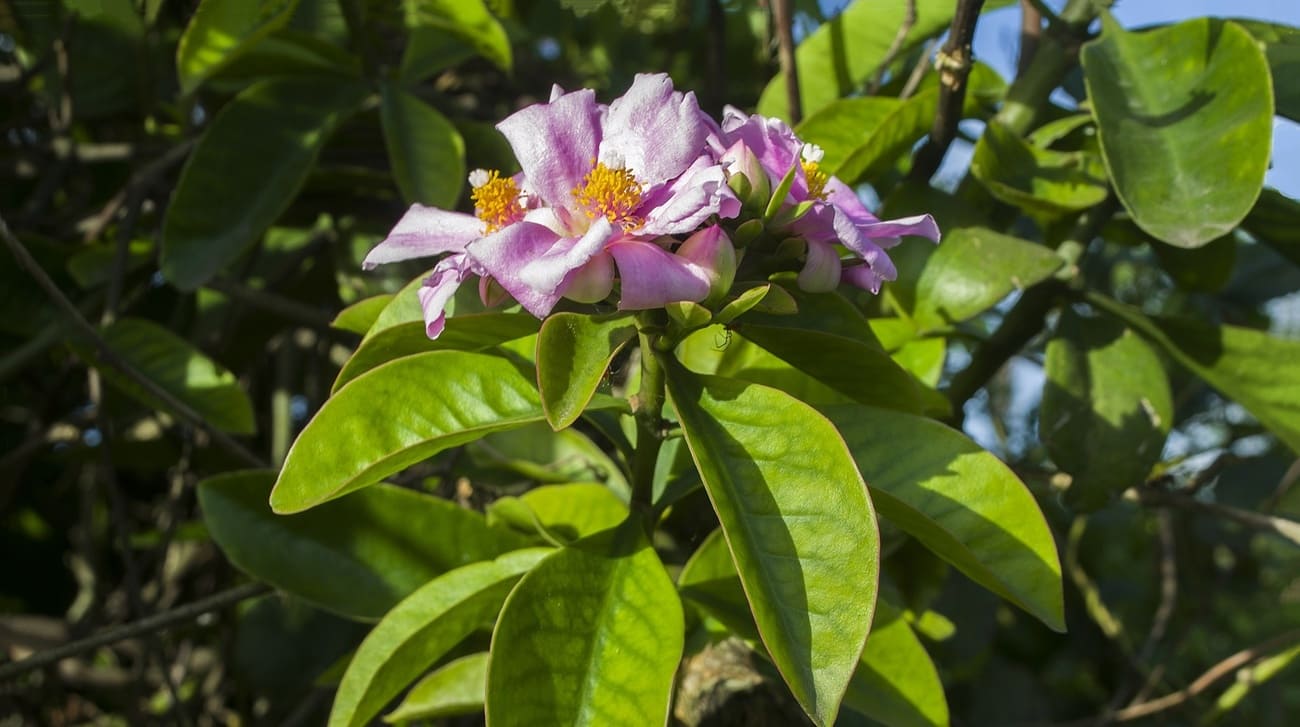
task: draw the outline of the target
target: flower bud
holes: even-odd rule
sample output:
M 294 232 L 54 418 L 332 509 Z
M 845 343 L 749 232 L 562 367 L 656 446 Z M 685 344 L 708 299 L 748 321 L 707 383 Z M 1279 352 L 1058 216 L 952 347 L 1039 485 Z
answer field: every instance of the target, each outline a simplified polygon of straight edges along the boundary
M 737 266 L 736 250 L 728 237 L 720 226 L 713 225 L 691 235 L 677 250 L 677 254 L 700 267 L 710 280 L 709 295 L 703 302 L 707 305 L 718 301 L 729 292 L 735 278 Z
M 798 288 L 807 292 L 817 293 L 834 291 L 840 283 L 842 267 L 838 252 L 832 245 L 824 242 L 809 240 L 807 244 L 807 256 L 805 264 L 797 277 Z
M 728 170 L 731 186 L 747 210 L 754 210 L 761 212 L 766 206 L 771 195 L 771 182 L 759 159 L 743 141 L 738 141 L 722 154 L 718 161 Z

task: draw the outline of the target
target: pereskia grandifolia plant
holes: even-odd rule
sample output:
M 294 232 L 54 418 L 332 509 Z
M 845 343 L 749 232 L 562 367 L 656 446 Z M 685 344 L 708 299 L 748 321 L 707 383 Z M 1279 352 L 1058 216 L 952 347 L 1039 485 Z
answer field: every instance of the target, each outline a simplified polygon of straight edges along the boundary
M 838 288 L 876 293 L 897 274 L 886 252 L 905 235 L 940 240 L 930 215 L 881 222 L 850 188 L 820 168 L 821 153 L 779 121 L 728 109 L 719 125 L 662 75 L 640 75 L 625 95 L 603 106 L 591 91 L 554 92 L 550 101 L 520 110 L 497 125 L 516 153 L 522 172 L 472 171 L 473 214 L 414 205 L 366 259 L 366 266 L 440 255 L 431 272 L 394 302 L 423 317 L 426 344 L 396 357 L 367 356 L 364 341 L 327 402 L 292 447 L 270 499 L 274 511 L 294 514 L 377 483 L 458 445 L 544 421 L 556 432 L 573 426 L 603 441 L 619 473 L 604 484 L 552 484 L 492 503 L 486 521 L 457 519 L 464 547 L 438 576 L 392 607 L 357 650 L 339 688 L 330 724 L 363 725 L 417 678 L 435 668 L 397 713 L 419 715 L 419 696 L 454 678 L 480 685 L 489 725 L 664 724 L 687 638 L 731 633 L 752 641 L 771 661 L 805 711 L 818 724 L 832 724 L 843 704 L 889 722 L 890 660 L 918 653 L 936 686 L 933 668 L 903 619 L 912 618 L 882 583 L 879 511 L 902 531 L 994 591 L 1058 629 L 1062 623 L 1059 563 L 1041 516 L 1004 531 L 995 512 L 964 511 L 945 504 L 968 470 L 990 471 L 1008 506 L 1038 515 L 1031 496 L 995 458 L 924 415 L 943 412 L 934 391 L 896 363 L 857 307 Z M 674 509 L 710 507 L 719 528 L 701 543 L 674 543 L 663 527 Z M 918 471 L 907 444 L 921 441 L 948 454 L 944 473 Z M 969 549 L 981 537 L 1008 546 L 992 560 Z M 393 396 L 395 382 L 422 381 L 420 400 Z M 364 515 L 364 502 L 352 499 L 329 504 Z M 456 294 L 463 283 L 477 278 L 477 299 Z M 464 299 L 479 312 L 459 314 Z

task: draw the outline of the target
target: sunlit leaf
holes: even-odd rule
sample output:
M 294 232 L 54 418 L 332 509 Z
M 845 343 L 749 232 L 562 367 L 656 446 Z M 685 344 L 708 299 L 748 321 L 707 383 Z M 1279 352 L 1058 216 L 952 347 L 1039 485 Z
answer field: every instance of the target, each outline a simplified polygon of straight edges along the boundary
M 381 116 L 389 159 L 395 180 L 406 202 L 446 208 L 454 206 L 465 183 L 465 145 L 458 131 L 441 113 L 395 84 L 389 83 L 383 86 Z
M 536 359 L 538 376 L 538 385 L 547 419 L 553 429 L 559 430 L 570 425 L 577 419 L 600 384 L 614 356 L 637 335 L 633 318 L 626 314 L 609 317 L 560 312 L 548 316 L 541 326 L 538 338 Z
M 269 34 L 288 23 L 297 4 L 297 0 L 202 0 L 181 37 L 177 50 L 176 68 L 183 93 L 191 93 L 208 77 Z

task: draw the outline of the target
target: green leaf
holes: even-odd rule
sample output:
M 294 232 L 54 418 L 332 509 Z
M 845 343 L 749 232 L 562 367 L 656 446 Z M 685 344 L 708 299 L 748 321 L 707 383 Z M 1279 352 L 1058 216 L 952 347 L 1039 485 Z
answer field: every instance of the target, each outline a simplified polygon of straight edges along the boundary
M 870 322 L 872 330 L 895 362 L 929 387 L 937 387 L 943 370 L 947 348 L 945 339 L 941 337 L 928 338 L 919 336 L 911 323 L 900 318 L 872 318 Z
M 297 0 L 202 0 L 179 42 L 176 63 L 182 94 L 192 93 L 204 80 L 273 31 L 286 25 L 291 17 L 297 4 Z
M 765 646 L 799 703 L 820 724 L 832 723 L 865 643 L 876 598 L 879 562 L 879 536 L 870 498 L 844 443 L 832 425 L 809 406 L 777 390 L 718 377 L 693 375 L 669 360 L 666 364 L 669 396 L 680 419 L 684 436 L 721 524 Z
M 539 321 L 528 313 L 494 312 L 451 317 L 446 320 L 443 332 L 437 339 L 429 339 L 423 320 L 407 322 L 376 330 L 375 325 L 340 370 L 332 386 L 332 394 L 337 392 L 354 379 L 389 361 L 420 353 L 441 350 L 479 351 L 489 349 L 502 343 L 530 336 L 538 331 Z
M 1105 13 L 1101 38 L 1084 45 L 1081 56 L 1105 164 L 1121 202 L 1142 229 L 1162 241 L 1182 247 L 1199 247 L 1233 230 L 1249 212 L 1261 190 L 1271 151 L 1273 100 L 1266 57 L 1253 38 L 1235 23 L 1202 18 L 1143 33 L 1127 33 Z
M 1084 318 L 1067 308 L 1058 324 L 1056 334 L 1047 346 L 1044 387 L 1039 424 L 1040 437 L 1057 466 L 1073 477 L 1065 499 L 1075 509 L 1093 510 L 1103 506 L 1115 495 L 1146 480 L 1152 466 L 1158 461 L 1174 415 L 1169 383 L 1159 358 L 1146 342 L 1119 322 L 1109 318 Z
M 474 463 L 480 467 L 502 469 L 544 484 L 587 482 L 598 482 L 625 499 L 630 490 L 620 467 L 604 450 L 584 434 L 573 427 L 556 432 L 542 421 L 517 428 L 490 434 L 470 445 L 468 451 Z
M 597 316 L 563 312 L 551 315 L 542 323 L 537 342 L 537 381 L 547 421 L 557 431 L 571 425 L 584 410 L 603 378 L 614 356 L 636 336 L 636 327 L 630 315 Z
M 253 434 L 256 430 L 252 403 L 232 373 L 187 342 L 152 321 L 122 317 L 101 331 L 104 341 L 125 363 L 198 413 L 213 427 L 236 434 Z M 111 384 L 148 406 L 167 411 L 168 407 L 111 366 L 103 365 L 94 349 L 84 344 L 74 344 L 74 349 L 83 359 L 96 367 Z
M 1266 682 L 1295 663 L 1300 663 L 1300 644 L 1295 644 L 1276 653 L 1253 662 L 1236 672 L 1236 681 L 1223 692 L 1216 702 L 1213 710 L 1206 713 L 1199 724 L 1206 725 L 1213 723 L 1232 710 L 1257 687 Z
M 441 113 L 390 81 L 382 86 L 381 117 L 391 170 L 406 202 L 446 208 L 453 207 L 460 196 L 465 180 L 465 144 L 456 128 Z
M 995 198 L 1030 211 L 1051 214 L 1081 211 L 1104 201 L 1109 193 L 1105 170 L 1100 158 L 1093 151 L 1059 152 L 1034 146 L 999 123 L 990 122 L 976 145 L 971 164 L 971 172 Z
M 262 38 L 206 79 L 205 84 L 215 93 L 223 93 L 229 88 L 231 93 L 271 76 L 300 75 L 358 79 L 362 76 L 360 58 L 324 37 L 305 31 L 289 27 L 280 29 Z
M 328 723 L 330 727 L 356 727 L 367 724 L 397 694 L 471 633 L 492 624 L 502 604 L 520 577 L 550 552 L 544 549 L 527 549 L 504 555 L 494 561 L 474 563 L 449 572 L 427 583 L 394 607 L 376 626 L 357 649 L 338 689 Z
M 444 31 L 467 43 L 481 55 L 503 70 L 510 71 L 512 67 L 512 54 L 509 39 L 502 25 L 491 13 L 483 0 L 405 0 L 407 27 L 413 30 L 428 28 Z
M 1236 254 L 1236 239 L 1232 233 L 1213 240 L 1202 247 L 1193 249 L 1183 248 L 1151 240 L 1151 249 L 1161 266 L 1181 289 L 1197 292 L 1214 293 L 1222 290 L 1232 278 Z
M 532 377 L 505 359 L 490 355 L 457 351 L 435 351 L 404 357 L 378 367 L 358 377 L 325 402 L 291 447 L 270 500 L 276 513 L 295 513 L 371 484 L 450 447 L 477 439 L 489 433 L 519 426 L 542 419 L 541 405 Z
M 1300 84 L 1295 83 L 1300 70 L 1300 28 L 1248 19 L 1232 19 L 1232 22 L 1240 26 L 1253 36 L 1255 40 L 1264 44 L 1265 55 L 1270 66 L 1276 113 L 1295 121 L 1300 121 Z
M 161 266 L 166 279 L 183 290 L 193 290 L 212 278 L 263 234 L 288 207 L 308 176 L 324 143 L 336 126 L 358 108 L 366 93 L 364 86 L 336 79 L 286 78 L 266 80 L 245 90 L 224 107 L 201 138 L 183 170 L 164 220 Z
M 785 392 L 806 403 L 814 405 L 852 402 L 851 398 L 801 371 L 759 346 L 718 326 L 713 326 L 687 337 L 676 349 L 678 360 L 690 370 L 701 374 L 714 375 L 769 386 Z
M 819 166 L 838 175 L 837 171 L 856 149 L 863 145 L 865 138 L 871 138 L 906 102 L 894 98 L 875 96 L 838 99 L 802 121 L 795 130 L 801 140 L 818 145 L 825 152 Z
M 938 246 L 917 243 L 903 245 L 893 251 L 899 270 L 899 279 L 889 284 L 886 290 L 906 313 L 920 333 L 944 330 L 959 322 L 967 320 L 990 308 L 1015 290 L 1022 290 L 1050 277 L 1063 265 L 1062 259 L 1049 248 L 982 228 L 963 228 L 948 232 Z
M 890 727 L 933 727 L 948 725 L 948 709 L 941 681 L 929 656 L 899 611 L 883 599 L 878 600 L 869 640 L 844 696 L 846 706 Z M 742 638 L 757 640 L 758 635 L 721 530 L 715 530 L 699 547 L 681 571 L 677 584 L 681 593 Z
M 1300 368 L 1294 364 L 1300 359 L 1300 341 L 1275 338 L 1262 331 L 1227 325 L 1217 326 L 1194 319 L 1154 318 L 1145 316 L 1138 310 L 1097 294 L 1089 294 L 1087 300 L 1102 310 L 1118 318 L 1162 348 L 1183 366 L 1244 407 L 1293 451 L 1300 452 Z
M 628 505 L 604 485 L 593 483 L 575 483 L 556 485 L 545 485 L 530 490 L 518 498 L 507 496 L 498 499 L 487 507 L 488 521 L 501 520 L 526 531 L 539 533 L 550 540 L 568 543 L 613 527 L 624 521 L 630 512 Z
M 391 724 L 417 720 L 428 720 L 437 718 L 482 713 L 485 700 L 485 689 L 489 658 L 489 652 L 479 652 L 453 661 L 429 674 L 411 689 L 398 707 L 383 717 L 384 721 Z
M 599 534 L 553 553 L 525 576 L 507 600 L 494 631 L 486 694 L 487 724 L 493 727 L 516 725 L 651 725 L 667 723 L 674 676 L 683 650 L 684 621 L 680 600 L 656 552 L 634 526 Z
M 860 127 L 871 130 L 864 136 L 859 132 L 856 142 L 840 163 L 824 165 L 837 177 L 849 184 L 872 180 L 888 171 L 901 155 L 909 151 L 919 139 L 930 131 L 938 108 L 940 90 L 936 85 L 922 90 L 896 107 L 890 114 L 873 127 Z M 963 102 L 962 117 L 972 117 L 1001 97 L 1007 85 L 996 72 L 984 64 L 975 63 L 967 80 L 967 92 Z M 845 99 L 836 102 L 800 125 L 801 134 L 805 126 L 811 126 L 810 133 L 817 133 L 817 129 L 823 128 L 820 116 L 824 113 L 838 116 L 837 106 L 853 102 L 858 99 Z M 822 143 L 815 138 L 808 138 L 814 143 Z
M 718 325 L 725 325 L 751 310 L 779 314 L 792 314 L 797 312 L 798 306 L 794 298 L 780 286 L 772 283 L 763 283 L 746 289 L 724 305 L 712 318 L 712 322 Z
M 859 87 L 871 78 L 884 61 L 906 17 L 907 3 L 903 0 L 856 0 L 835 17 L 820 27 L 801 42 L 795 52 L 803 115 L 807 116 Z M 895 57 L 905 57 L 928 38 L 944 31 L 951 22 L 955 5 L 941 0 L 918 0 L 916 20 Z M 789 120 L 790 116 L 784 74 L 777 73 L 765 87 L 758 102 L 757 113 Z
M 821 410 L 837 427 L 869 485 L 879 513 L 981 585 L 1011 601 L 1059 632 L 1065 629 L 1060 564 L 1052 534 L 1031 493 L 1006 465 L 959 433 L 936 421 L 863 406 L 828 406 Z
M 414 590 L 441 573 L 472 562 L 490 559 L 527 544 L 527 539 L 511 531 L 489 527 L 481 515 L 441 499 L 383 483 L 304 513 L 287 516 L 273 514 L 266 502 L 276 475 L 269 471 L 244 471 L 215 476 L 199 483 L 198 498 L 210 534 L 233 564 L 252 576 L 346 617 L 375 620 Z
M 443 70 L 467 60 L 476 54 L 474 48 L 451 33 L 432 27 L 421 27 L 410 30 L 407 45 L 404 51 L 398 77 L 407 84 L 415 84 Z
M 1296 265 L 1300 265 L 1300 202 L 1272 189 L 1265 188 L 1243 224 L 1247 231 L 1258 240 L 1267 244 Z
M 382 294 L 363 299 L 344 308 L 330 324 L 334 328 L 363 335 L 371 328 L 380 314 L 392 302 L 393 294 Z

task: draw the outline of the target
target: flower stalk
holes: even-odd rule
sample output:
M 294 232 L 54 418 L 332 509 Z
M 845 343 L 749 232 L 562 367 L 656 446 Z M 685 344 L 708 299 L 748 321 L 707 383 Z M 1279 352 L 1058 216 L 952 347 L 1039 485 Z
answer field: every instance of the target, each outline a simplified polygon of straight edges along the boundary
M 656 349 L 664 324 L 658 311 L 645 311 L 637 316 L 641 374 L 640 386 L 634 406 L 637 435 L 632 466 L 632 508 L 650 512 L 652 508 L 654 475 L 664 435 L 662 413 L 665 396 L 665 378 L 660 352 Z

